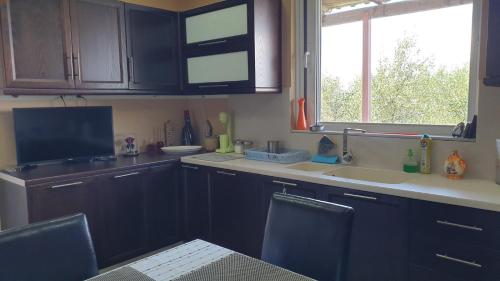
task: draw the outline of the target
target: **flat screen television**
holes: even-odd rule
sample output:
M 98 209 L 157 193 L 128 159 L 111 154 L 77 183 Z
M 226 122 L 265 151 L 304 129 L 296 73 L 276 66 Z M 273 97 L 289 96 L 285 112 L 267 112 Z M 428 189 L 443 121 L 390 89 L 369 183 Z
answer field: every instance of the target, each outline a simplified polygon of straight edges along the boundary
M 15 135 L 18 165 L 37 164 L 48 162 L 80 160 L 88 160 L 98 157 L 114 156 L 115 152 L 112 112 L 112 107 L 54 107 L 50 108 L 17 108 L 13 109 Z

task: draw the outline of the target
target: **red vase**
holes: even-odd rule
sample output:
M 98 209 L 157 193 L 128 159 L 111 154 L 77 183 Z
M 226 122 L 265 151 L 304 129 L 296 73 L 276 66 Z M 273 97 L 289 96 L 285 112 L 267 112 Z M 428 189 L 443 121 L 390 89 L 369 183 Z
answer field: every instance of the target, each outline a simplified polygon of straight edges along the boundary
M 298 113 L 298 117 L 296 126 L 296 130 L 307 130 L 307 123 L 305 113 L 305 100 L 304 98 L 300 98 L 298 101 L 299 108 Z

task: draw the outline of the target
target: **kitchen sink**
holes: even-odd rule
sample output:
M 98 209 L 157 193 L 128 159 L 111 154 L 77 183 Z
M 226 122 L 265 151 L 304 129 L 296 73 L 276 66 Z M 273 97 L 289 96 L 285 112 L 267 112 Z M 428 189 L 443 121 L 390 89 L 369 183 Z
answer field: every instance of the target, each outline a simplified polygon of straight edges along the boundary
M 324 173 L 324 175 L 332 176 L 349 179 L 366 181 L 383 183 L 388 184 L 399 184 L 408 181 L 411 177 L 407 174 L 402 172 L 396 171 L 377 169 L 366 168 L 358 167 L 343 167 Z
M 325 164 L 321 164 L 310 162 L 303 162 L 305 163 L 300 163 L 291 165 L 286 167 L 286 168 L 296 170 L 311 172 L 320 171 L 326 171 L 332 169 L 332 165 Z

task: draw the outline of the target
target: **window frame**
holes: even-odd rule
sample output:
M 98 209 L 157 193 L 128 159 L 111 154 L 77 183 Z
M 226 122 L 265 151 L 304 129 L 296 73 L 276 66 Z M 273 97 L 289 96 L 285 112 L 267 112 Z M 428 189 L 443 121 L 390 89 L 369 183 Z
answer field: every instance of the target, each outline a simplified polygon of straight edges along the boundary
M 479 77 L 482 6 L 482 0 L 422 0 L 418 3 L 411 2 L 399 2 L 388 5 L 393 5 L 391 9 L 372 7 L 362 8 L 338 13 L 324 17 L 327 22 L 338 24 L 359 21 L 363 22 L 363 58 L 362 77 L 363 83 L 362 102 L 366 103 L 370 95 L 370 82 L 371 68 L 370 51 L 365 50 L 366 44 L 371 48 L 366 41 L 371 36 L 369 14 L 374 18 L 435 9 L 464 4 L 473 3 L 471 50 L 470 63 L 469 92 L 468 113 L 467 118 L 470 122 L 473 116 L 477 114 L 477 102 L 480 82 Z M 320 122 L 321 92 L 321 31 L 323 20 L 321 9 L 321 1 L 313 0 L 296 0 L 296 35 L 297 40 L 296 45 L 297 54 L 296 63 L 297 69 L 302 71 L 297 71 L 296 84 L 296 98 L 304 97 L 307 101 L 307 117 L 311 124 L 316 124 Z M 438 136 L 449 136 L 454 125 L 431 125 L 375 123 L 365 122 L 370 113 L 369 107 L 365 106 L 369 110 L 363 110 L 363 122 L 321 122 L 325 127 L 325 131 L 336 132 L 342 132 L 344 128 L 353 127 L 364 129 L 368 131 L 389 133 L 392 137 L 399 135 L 407 137 L 407 133 L 420 134 L 425 133 Z

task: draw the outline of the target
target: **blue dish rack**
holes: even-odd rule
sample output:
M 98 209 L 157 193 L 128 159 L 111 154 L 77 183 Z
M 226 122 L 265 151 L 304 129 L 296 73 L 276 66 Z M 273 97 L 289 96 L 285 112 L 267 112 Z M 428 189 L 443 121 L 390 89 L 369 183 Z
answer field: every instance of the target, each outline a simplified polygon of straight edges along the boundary
M 266 149 L 249 149 L 245 151 L 245 158 L 251 160 L 263 161 L 270 162 L 285 164 L 290 164 L 310 160 L 310 152 L 303 150 L 287 150 L 282 153 L 277 154 L 273 153 L 268 153 Z

